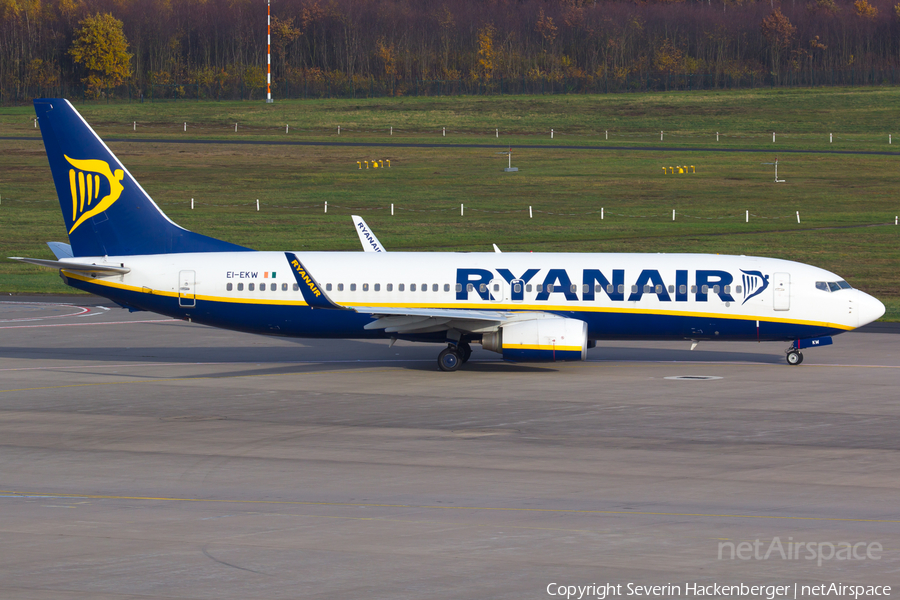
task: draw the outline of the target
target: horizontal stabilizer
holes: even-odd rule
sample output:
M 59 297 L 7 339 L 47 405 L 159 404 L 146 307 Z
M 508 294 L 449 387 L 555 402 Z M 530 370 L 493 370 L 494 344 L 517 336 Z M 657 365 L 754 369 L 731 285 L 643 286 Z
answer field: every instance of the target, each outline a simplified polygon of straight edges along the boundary
M 49 248 L 53 252 L 57 259 L 73 258 L 74 254 L 71 245 L 60 242 L 47 242 Z
M 71 271 L 94 272 L 109 272 L 121 274 L 129 273 L 132 269 L 122 266 L 102 265 L 62 261 L 17 257 L 10 257 L 8 259 L 50 268 L 63 269 Z

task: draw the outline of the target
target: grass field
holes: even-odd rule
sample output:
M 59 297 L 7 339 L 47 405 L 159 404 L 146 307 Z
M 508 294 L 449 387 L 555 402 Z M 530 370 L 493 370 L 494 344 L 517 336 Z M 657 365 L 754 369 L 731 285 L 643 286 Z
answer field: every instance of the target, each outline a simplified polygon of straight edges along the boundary
M 779 156 L 779 176 L 787 183 L 774 184 L 771 162 L 779 149 L 900 151 L 886 140 L 900 101 L 900 91 L 885 89 L 790 90 L 638 95 L 292 101 L 265 103 L 220 103 L 90 104 L 78 107 L 103 137 L 133 136 L 131 121 L 138 120 L 138 137 L 309 141 L 337 139 L 336 126 L 342 124 L 341 141 L 385 143 L 381 148 L 112 142 L 110 146 L 172 219 L 190 229 L 260 249 L 359 250 L 348 214 L 363 214 L 389 250 L 490 250 L 492 242 L 509 251 L 564 251 L 711 252 L 782 257 L 831 269 L 886 302 L 889 319 L 900 320 L 900 227 L 893 226 L 900 184 L 899 155 L 786 154 Z M 0 255 L 52 256 L 42 242 L 66 238 L 42 143 L 0 140 Z M 68 292 L 54 272 L 5 261 L 0 262 L 0 292 Z M 36 136 L 29 107 L 0 110 L 1 136 Z M 508 159 L 496 147 L 391 148 L 390 142 L 512 144 L 515 175 L 501 172 Z M 722 148 L 770 148 L 773 153 L 662 152 L 659 146 L 714 147 L 717 130 Z M 621 146 L 614 150 L 573 150 L 533 147 L 536 143 Z M 392 168 L 359 170 L 357 160 L 390 159 Z M 694 174 L 663 175 L 662 167 L 694 165 Z M 550 141 L 549 128 L 561 132 Z M 773 146 L 770 131 L 779 132 Z M 658 130 L 667 132 L 661 145 Z

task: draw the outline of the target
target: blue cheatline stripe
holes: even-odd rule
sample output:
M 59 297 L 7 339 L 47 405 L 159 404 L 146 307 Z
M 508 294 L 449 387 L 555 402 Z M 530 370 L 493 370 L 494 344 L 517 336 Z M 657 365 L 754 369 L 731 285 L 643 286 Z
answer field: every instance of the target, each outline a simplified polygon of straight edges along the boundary
M 133 289 L 115 288 L 85 277 L 66 275 L 67 283 L 76 288 L 103 296 L 121 304 L 179 318 L 190 317 L 193 322 L 219 327 L 255 333 L 298 337 L 374 339 L 392 337 L 380 330 L 363 330 L 364 326 L 374 320 L 371 316 L 348 310 L 313 310 L 301 304 L 243 303 L 205 299 L 200 295 L 194 308 L 179 307 L 177 295 L 147 293 Z M 688 339 L 742 341 L 786 341 L 835 335 L 846 330 L 826 324 L 760 321 L 758 338 L 755 320 L 724 317 L 622 312 L 553 309 L 545 311 L 561 316 L 585 321 L 588 325 L 588 338 L 597 340 L 610 339 L 673 340 Z M 399 337 L 429 341 L 445 341 L 445 334 L 441 333 Z

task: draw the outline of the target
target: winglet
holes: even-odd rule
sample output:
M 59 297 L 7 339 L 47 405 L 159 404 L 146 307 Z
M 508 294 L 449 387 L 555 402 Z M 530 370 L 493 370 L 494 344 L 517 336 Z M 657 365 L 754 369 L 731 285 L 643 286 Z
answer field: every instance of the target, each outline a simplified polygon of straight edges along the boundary
M 351 215 L 355 228 L 365 252 L 386 252 L 383 246 L 372 231 L 363 218 L 357 215 Z
M 292 272 L 307 304 L 312 308 L 339 310 L 350 310 L 345 307 L 336 304 L 329 299 L 324 292 L 302 264 L 294 253 L 285 252 L 285 255 L 291 267 Z

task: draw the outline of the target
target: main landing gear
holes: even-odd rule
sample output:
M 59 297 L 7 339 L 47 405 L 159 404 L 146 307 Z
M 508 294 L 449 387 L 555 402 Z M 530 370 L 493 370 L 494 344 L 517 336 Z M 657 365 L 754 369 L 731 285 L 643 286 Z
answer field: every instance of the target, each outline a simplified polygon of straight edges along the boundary
M 797 347 L 793 345 L 787 349 L 786 354 L 786 359 L 788 364 L 794 366 L 801 364 L 803 361 L 803 354 L 796 348 Z
M 443 371 L 451 372 L 456 370 L 470 358 L 472 351 L 468 343 L 461 342 L 455 345 L 451 344 L 439 354 L 438 361 L 439 368 Z

